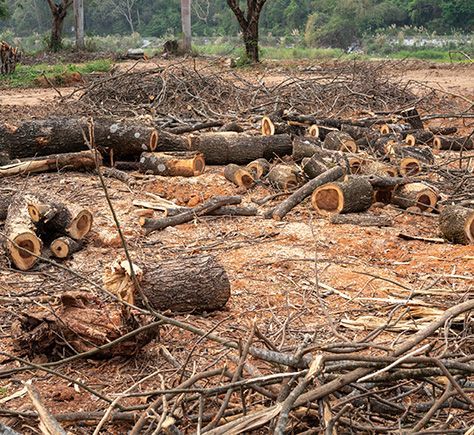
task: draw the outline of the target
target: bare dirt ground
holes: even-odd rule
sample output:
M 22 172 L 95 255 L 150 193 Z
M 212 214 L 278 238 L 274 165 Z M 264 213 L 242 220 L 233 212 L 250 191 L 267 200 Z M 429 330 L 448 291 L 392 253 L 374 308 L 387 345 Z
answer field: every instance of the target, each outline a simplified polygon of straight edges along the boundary
M 307 202 L 295 208 L 282 223 L 258 217 L 244 218 L 204 218 L 146 236 L 138 225 L 132 201 L 136 199 L 148 200 L 147 193 L 158 194 L 181 205 L 193 204 L 218 194 L 243 193 L 225 180 L 220 167 L 209 167 L 204 175 L 194 178 L 137 177 L 132 187 L 115 180 L 107 180 L 109 194 L 125 234 L 131 255 L 140 264 L 151 265 L 165 259 L 201 253 L 212 253 L 226 267 L 232 286 L 232 296 L 224 310 L 204 316 L 189 315 L 176 317 L 211 332 L 244 341 L 253 322 L 277 350 L 290 351 L 308 335 L 314 336 L 313 345 L 317 354 L 319 345 L 333 341 L 360 339 L 368 333 L 361 324 L 356 330 L 343 327 L 367 314 L 385 320 L 394 307 L 393 300 L 415 295 L 415 299 L 436 308 L 444 309 L 474 294 L 474 246 L 401 240 L 400 232 L 428 238 L 439 237 L 436 215 L 417 215 L 388 206 L 371 208 L 368 213 L 393 219 L 393 226 L 382 228 L 330 224 L 327 219 L 317 216 Z M 92 174 L 54 173 L 2 180 L 0 191 L 27 191 L 44 192 L 89 208 L 94 214 L 94 229 L 87 239 L 87 247 L 63 264 L 81 275 L 76 276 L 45 263 L 40 264 L 33 272 L 21 273 L 12 269 L 4 256 L 0 256 L 0 294 L 2 302 L 0 350 L 13 355 L 10 327 L 17 308 L 26 308 L 17 301 L 18 297 L 31 297 L 34 305 L 43 296 L 56 295 L 66 290 L 81 289 L 99 293 L 80 277 L 84 276 L 100 284 L 104 268 L 122 254 L 121 244 L 98 178 Z M 141 378 L 158 370 L 171 380 L 200 338 L 173 326 L 163 326 L 159 340 L 153 342 L 134 358 L 103 361 L 81 360 L 61 366 L 60 371 L 113 399 Z M 54 414 L 105 410 L 108 404 L 70 382 L 40 371 L 27 371 L 0 379 L 0 407 L 25 413 L 34 409 L 24 392 L 18 397 L 11 396 L 23 389 L 22 382 L 31 380 L 39 390 L 49 410 Z M 0 90 L 1 119 L 11 121 L 54 114 L 72 114 L 69 107 L 62 112 L 56 91 L 49 89 Z M 474 98 L 474 66 L 464 66 L 417 64 L 403 72 L 405 81 L 415 80 L 469 98 Z M 207 341 L 204 347 L 197 346 L 187 367 L 189 371 L 199 371 L 226 362 L 232 367 L 233 363 L 220 345 Z M 37 422 L 25 417 L 3 414 L 0 421 L 14 427 L 21 433 L 38 433 Z M 389 348 L 412 332 L 409 328 L 401 332 L 385 333 L 379 343 Z M 266 186 L 258 186 L 243 194 L 245 204 L 273 192 Z M 91 434 L 96 422 L 65 424 L 71 434 Z M 120 434 L 130 428 L 129 423 L 107 424 L 101 433 Z M 2 370 L 23 365 L 1 354 Z M 160 378 L 153 378 L 147 385 L 136 389 L 152 390 L 160 387 Z M 192 418 L 198 411 L 183 409 L 179 411 L 189 418 L 188 427 L 195 428 Z M 122 405 L 145 405 L 143 398 L 123 399 Z M 465 134 L 472 130 L 472 122 L 455 121 Z M 174 366 L 163 355 L 162 348 L 169 349 L 178 365 Z M 465 412 L 466 427 L 473 424 L 474 412 Z M 272 73 L 275 79 L 286 74 L 278 69 Z M 419 319 L 414 312 L 409 320 L 415 326 Z M 255 362 L 259 369 L 265 374 L 265 363 Z M 46 358 L 39 356 L 35 362 L 42 363 Z M 60 89 L 65 96 L 72 89 Z M 338 331 L 336 337 L 330 321 Z M 238 399 L 231 406 L 238 407 Z

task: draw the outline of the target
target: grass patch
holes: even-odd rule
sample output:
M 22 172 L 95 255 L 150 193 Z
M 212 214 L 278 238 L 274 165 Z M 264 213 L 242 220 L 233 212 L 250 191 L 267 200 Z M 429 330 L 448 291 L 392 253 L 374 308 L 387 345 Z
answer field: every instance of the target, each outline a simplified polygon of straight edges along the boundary
M 400 50 L 393 53 L 388 54 L 388 58 L 401 59 L 405 59 L 403 58 L 426 60 L 440 62 L 469 62 L 469 59 L 459 51 L 452 51 L 432 49 L 420 49 L 418 50 Z
M 60 64 L 50 65 L 46 64 L 28 65 L 18 65 L 14 74 L 6 76 L 0 76 L 0 86 L 14 88 L 42 86 L 45 76 L 53 83 L 58 86 L 71 84 L 71 79 L 73 82 L 74 73 L 78 73 L 84 75 L 101 72 L 107 72 L 111 69 L 112 61 L 107 59 L 102 59 L 80 64 Z

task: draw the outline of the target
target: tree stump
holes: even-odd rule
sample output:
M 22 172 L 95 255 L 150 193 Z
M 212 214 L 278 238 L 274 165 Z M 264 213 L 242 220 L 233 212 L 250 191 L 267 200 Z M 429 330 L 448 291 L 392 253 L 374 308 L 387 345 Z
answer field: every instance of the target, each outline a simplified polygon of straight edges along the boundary
M 441 211 L 439 219 L 440 229 L 444 237 L 449 241 L 454 243 L 467 245 L 470 244 L 474 244 L 474 209 L 457 206 L 446 206 Z
M 355 176 L 356 177 L 349 177 L 346 181 L 329 183 L 320 187 L 314 191 L 311 200 L 312 205 L 319 214 L 326 216 L 342 213 L 354 213 L 366 211 L 372 205 L 373 191 L 372 185 L 364 178 Z

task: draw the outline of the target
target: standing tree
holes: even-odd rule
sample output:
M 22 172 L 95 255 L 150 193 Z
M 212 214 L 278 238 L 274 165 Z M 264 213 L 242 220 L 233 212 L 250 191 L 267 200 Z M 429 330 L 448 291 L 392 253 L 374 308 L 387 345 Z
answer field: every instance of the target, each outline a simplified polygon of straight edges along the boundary
M 227 0 L 227 3 L 235 15 L 242 31 L 245 48 L 248 59 L 255 63 L 259 63 L 259 49 L 258 45 L 259 37 L 259 21 L 261 12 L 267 0 L 247 0 L 247 9 L 246 14 L 240 7 L 239 0 Z
M 183 49 L 186 53 L 191 51 L 191 0 L 181 0 L 181 17 L 183 36 Z
M 82 50 L 85 48 L 84 31 L 84 5 L 83 0 L 74 0 L 74 10 L 75 24 L 76 46 L 77 49 Z
M 52 14 L 52 25 L 51 36 L 49 44 L 49 49 L 55 52 L 60 50 L 62 44 L 62 33 L 64 20 L 67 14 L 67 10 L 72 4 L 74 0 L 47 0 L 49 6 Z

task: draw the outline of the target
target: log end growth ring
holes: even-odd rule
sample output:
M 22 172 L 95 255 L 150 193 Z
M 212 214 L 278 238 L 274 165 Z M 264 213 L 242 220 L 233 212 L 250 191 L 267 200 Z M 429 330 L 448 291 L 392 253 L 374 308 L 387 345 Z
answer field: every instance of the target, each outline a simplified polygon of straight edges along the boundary
M 313 194 L 312 199 L 312 204 L 318 213 L 322 215 L 327 216 L 334 214 L 338 214 L 342 209 L 344 204 L 343 193 L 339 187 L 331 184 L 318 188 Z
M 38 259 L 38 257 L 41 253 L 42 244 L 40 239 L 32 232 L 25 232 L 20 234 L 19 234 L 10 242 L 8 242 L 8 249 L 13 262 L 18 269 L 25 271 L 31 269 Z

